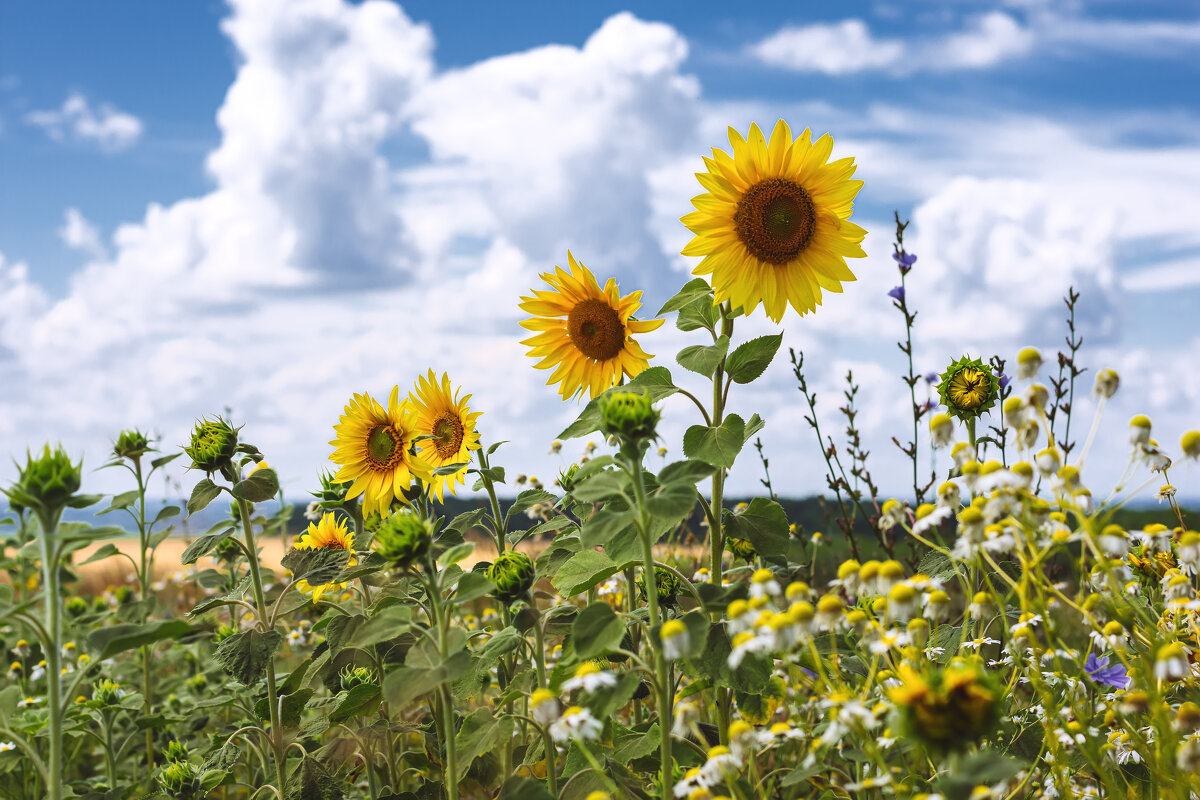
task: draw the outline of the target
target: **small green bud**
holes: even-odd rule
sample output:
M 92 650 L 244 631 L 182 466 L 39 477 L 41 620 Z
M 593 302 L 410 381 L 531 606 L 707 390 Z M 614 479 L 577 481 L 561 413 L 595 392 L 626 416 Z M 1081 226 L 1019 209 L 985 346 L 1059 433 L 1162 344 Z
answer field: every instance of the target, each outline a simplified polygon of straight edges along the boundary
M 161 770 L 157 780 L 163 792 L 176 800 L 189 800 L 201 790 L 201 783 L 197 768 L 188 761 L 174 761 L 165 765 Z
M 135 599 L 135 595 L 132 589 L 126 585 L 122 585 L 115 588 L 113 592 L 113 596 L 119 605 L 124 605 L 131 602 Z
M 601 431 L 608 436 L 614 436 L 627 441 L 642 442 L 656 438 L 656 426 L 661 415 L 654 407 L 649 398 L 642 394 L 628 391 L 614 391 L 601 396 L 599 401 L 601 416 Z
M 173 738 L 162 753 L 165 761 L 170 763 L 179 762 L 187 762 L 189 757 L 187 745 L 183 742 Z
M 487 568 L 486 575 L 496 586 L 495 597 L 503 602 L 510 603 L 524 596 L 532 586 L 536 577 L 534 563 L 527 554 L 511 550 L 503 553 Z
M 227 624 L 219 625 L 214 634 L 214 644 L 218 644 L 222 641 L 234 635 L 238 632 L 237 628 Z
M 108 679 L 101 679 L 93 688 L 93 699 L 106 706 L 115 705 L 119 702 L 122 693 L 118 684 Z
M 340 672 L 340 685 L 343 690 L 348 691 L 357 686 L 364 685 L 371 685 L 376 683 L 376 677 L 374 671 L 366 667 L 354 666 L 348 666 Z
M 79 617 L 89 612 L 91 608 L 88 602 L 81 597 L 73 594 L 65 603 L 64 607 L 67 614 L 72 617 Z
M 208 678 L 206 674 L 200 673 L 189 678 L 186 682 L 186 686 L 194 692 L 199 693 L 206 689 L 208 685 Z
M 81 462 L 74 465 L 60 444 L 52 451 L 47 443 L 41 456 L 36 457 L 27 451 L 27 463 L 24 469 L 18 467 L 19 475 L 17 482 L 5 492 L 14 504 L 34 509 L 46 514 L 55 515 L 70 501 L 80 488 L 82 475 Z
M 749 540 L 741 538 L 731 537 L 726 540 L 727 548 L 735 557 L 750 562 L 757 558 L 757 552 L 754 546 Z
M 122 458 L 137 462 L 145 453 L 153 451 L 148 437 L 136 429 L 129 429 L 121 432 L 113 446 L 113 455 L 118 458 Z
M 231 563 L 237 560 L 243 553 L 241 546 L 231 537 L 225 537 L 218 543 L 213 552 L 220 560 Z
M 190 445 L 183 448 L 185 453 L 192 459 L 192 468 L 201 470 L 210 474 L 223 471 L 232 465 L 232 459 L 235 454 L 238 443 L 237 430 L 220 417 L 213 419 L 206 419 L 198 422 L 193 431 Z
M 656 566 L 654 574 L 657 598 L 660 604 L 669 605 L 674 605 L 681 586 L 679 579 L 674 573 L 662 567 Z M 645 575 L 643 570 L 643 577 L 642 592 L 643 596 L 647 596 L 645 581 Z
M 579 468 L 579 464 L 573 463 L 560 473 L 557 483 L 564 492 L 569 494 L 576 485 L 576 478 Z
M 382 519 L 372 541 L 372 547 L 395 566 L 407 567 L 427 553 L 432 543 L 432 528 L 428 522 L 416 514 L 408 510 L 401 510 Z

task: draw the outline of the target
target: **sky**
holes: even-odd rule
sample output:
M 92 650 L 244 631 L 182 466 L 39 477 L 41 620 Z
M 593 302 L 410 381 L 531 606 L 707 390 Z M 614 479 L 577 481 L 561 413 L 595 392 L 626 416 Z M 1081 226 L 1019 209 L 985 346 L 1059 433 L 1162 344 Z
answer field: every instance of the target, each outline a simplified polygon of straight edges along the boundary
M 849 370 L 859 385 L 858 418 L 877 483 L 902 498 L 911 472 L 890 439 L 912 429 L 899 352 L 904 323 L 886 293 L 899 281 L 891 254 L 893 211 L 912 221 L 905 241 L 918 260 L 908 279 L 917 372 L 935 372 L 963 353 L 1012 359 L 1022 346 L 1040 346 L 1052 364 L 1065 334 L 1062 295 L 1076 286 L 1083 366 L 1074 424 L 1082 441 L 1095 415 L 1091 378 L 1103 366 L 1119 370 L 1123 387 L 1102 414 L 1083 478 L 1105 496 L 1128 464 L 1128 418 L 1149 414 L 1156 439 L 1174 456 L 1182 432 L 1200 426 L 1200 225 L 1200 14 L 1187 2 L 851 2 L 836 4 L 676 2 L 618 3 L 277 0 L 95 3 L 67 0 L 53 4 L 0 2 L 0 451 L 17 457 L 49 440 L 83 456 L 91 491 L 120 491 L 120 474 L 96 471 L 122 427 L 157 433 L 166 452 L 185 442 L 196 418 L 226 410 L 277 470 L 292 498 L 314 489 L 343 406 L 357 391 L 383 398 L 432 368 L 471 394 L 484 442 L 507 440 L 498 463 L 548 482 L 584 449 L 581 440 L 547 451 L 582 405 L 561 401 L 521 346 L 519 299 L 571 251 L 602 280 L 615 276 L 623 293 L 642 289 L 646 319 L 688 279 L 698 260 L 678 254 L 691 236 L 679 221 L 701 189 L 694 177 L 711 148 L 729 149 L 727 130 L 787 123 L 835 138 L 833 158 L 854 156 L 863 182 L 852 219 L 869 231 L 853 282 L 807 317 L 738 319 L 734 340 L 784 331 L 784 350 L 760 381 L 733 390 L 731 410 L 764 417 L 763 441 L 777 492 L 800 497 L 824 490 L 824 470 L 785 351 L 802 350 L 824 430 L 839 438 L 841 393 Z M 666 325 L 640 341 L 685 387 L 703 391 L 672 357 L 697 338 Z M 662 432 L 672 459 L 697 412 L 678 398 L 664 402 Z M 761 467 L 748 447 L 729 479 L 734 495 L 758 492 Z M 1200 475 L 1181 459 L 1169 475 L 1183 497 L 1200 497 Z M 921 431 L 923 471 L 931 454 Z

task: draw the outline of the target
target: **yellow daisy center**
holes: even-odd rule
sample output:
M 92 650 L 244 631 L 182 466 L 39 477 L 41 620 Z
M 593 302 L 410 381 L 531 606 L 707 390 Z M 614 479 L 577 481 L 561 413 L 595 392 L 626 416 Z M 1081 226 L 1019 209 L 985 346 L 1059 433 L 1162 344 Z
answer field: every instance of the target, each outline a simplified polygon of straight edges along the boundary
M 739 201 L 734 216 L 735 232 L 749 253 L 761 261 L 779 266 L 787 264 L 809 245 L 815 229 L 816 215 L 814 203 L 807 191 L 795 182 L 784 178 L 774 177 L 759 182 L 747 189 Z
M 597 361 L 606 361 L 620 354 L 625 344 L 625 327 L 615 309 L 603 300 L 589 298 L 576 304 L 568 314 L 567 329 L 570 341 L 583 354 Z
M 987 380 L 981 371 L 969 368 L 960 370 L 951 380 L 949 390 L 950 399 L 959 407 L 968 410 L 972 410 L 979 407 L 984 401 L 987 391 Z
M 452 457 L 459 452 L 464 436 L 464 427 L 461 419 L 455 414 L 445 413 L 436 420 L 432 427 L 433 441 L 438 457 L 444 459 Z
M 392 469 L 401 461 L 403 453 L 401 446 L 402 437 L 393 425 L 386 423 L 381 423 L 372 428 L 367 437 L 366 446 L 366 459 L 371 469 L 382 471 Z

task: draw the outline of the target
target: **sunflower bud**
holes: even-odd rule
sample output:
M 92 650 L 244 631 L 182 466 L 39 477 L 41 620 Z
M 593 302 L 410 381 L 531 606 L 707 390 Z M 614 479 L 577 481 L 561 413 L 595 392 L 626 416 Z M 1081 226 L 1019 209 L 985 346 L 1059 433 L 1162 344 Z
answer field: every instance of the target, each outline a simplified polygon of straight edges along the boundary
M 176 800 L 189 800 L 197 795 L 201 790 L 201 782 L 197 768 L 188 761 L 177 761 L 166 764 L 161 770 L 157 780 L 162 791 L 170 797 Z
M 599 403 L 601 416 L 601 430 L 604 434 L 635 443 L 647 441 L 656 438 L 656 426 L 661 415 L 654 407 L 649 398 L 642 394 L 628 391 L 615 391 L 601 396 Z
M 361 685 L 371 685 L 376 683 L 376 677 L 374 672 L 370 668 L 355 666 L 348 666 L 340 672 L 340 685 L 342 690 L 349 691 L 354 688 Z
M 991 677 L 975 664 L 959 662 L 944 669 L 922 674 L 905 664 L 899 668 L 902 685 L 889 691 L 890 698 L 896 705 L 903 727 L 913 736 L 935 750 L 944 751 L 963 749 L 987 735 L 993 728 L 997 719 L 1000 693 Z
M 4 490 L 11 503 L 34 509 L 47 516 L 56 516 L 70 501 L 80 488 L 82 475 L 81 464 L 73 464 L 64 449 L 60 445 L 52 451 L 47 443 L 41 456 L 37 457 L 27 452 L 27 463 L 24 469 L 18 467 L 19 475 L 17 482 L 9 489 Z
M 171 739 L 163 753 L 163 758 L 167 763 L 184 762 L 188 761 L 188 749 L 185 743 L 176 739 Z
M 977 359 L 971 359 L 964 356 L 950 364 L 940 377 L 938 388 L 940 399 L 949 414 L 965 421 L 977 418 L 995 405 L 1000 389 L 999 380 L 990 366 Z
M 148 437 L 136 429 L 130 429 L 121 431 L 113 447 L 113 455 L 118 458 L 126 459 L 135 462 L 142 457 L 145 453 L 154 450 L 150 446 L 150 441 Z
M 654 572 L 656 596 L 659 603 L 665 605 L 674 605 L 681 585 L 678 577 L 672 572 L 662 567 L 656 566 Z M 647 596 L 645 574 L 643 570 L 642 596 Z
M 101 679 L 93 688 L 92 696 L 94 700 L 106 706 L 115 705 L 119 702 L 121 695 L 119 684 L 107 679 Z
M 237 430 L 224 420 L 219 417 L 215 419 L 206 419 L 198 422 L 193 430 L 190 445 L 183 447 L 184 451 L 192 460 L 192 468 L 211 474 L 217 472 L 224 472 L 227 467 L 231 467 L 238 443 Z
M 395 566 L 407 567 L 427 553 L 432 543 L 432 528 L 428 522 L 416 514 L 405 509 L 382 519 L 372 541 L 372 547 Z
M 754 546 L 749 540 L 735 537 L 729 537 L 726 541 L 727 549 L 737 558 L 750 562 L 757 558 L 757 552 Z
M 534 563 L 527 554 L 511 550 L 503 553 L 487 568 L 486 576 L 496 586 L 495 597 L 502 602 L 510 603 L 524 596 L 532 586 L 536 577 Z
M 67 599 L 64 605 L 64 609 L 69 617 L 79 617 L 89 612 L 91 608 L 88 602 L 81 597 L 74 595 Z

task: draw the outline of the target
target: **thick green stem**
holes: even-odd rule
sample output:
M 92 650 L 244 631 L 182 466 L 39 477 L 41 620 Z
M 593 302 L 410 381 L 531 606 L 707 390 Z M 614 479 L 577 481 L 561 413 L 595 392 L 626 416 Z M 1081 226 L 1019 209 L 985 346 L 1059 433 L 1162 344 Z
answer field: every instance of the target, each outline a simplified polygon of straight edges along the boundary
M 623 452 L 628 462 L 626 466 L 633 480 L 634 497 L 638 521 L 638 528 L 643 548 L 643 568 L 649 611 L 649 627 L 652 632 L 661 627 L 661 622 L 649 511 L 646 507 L 646 494 L 641 465 L 640 451 L 634 446 L 627 446 Z M 660 641 L 652 633 L 651 638 L 653 646 L 660 738 L 662 798 L 670 796 L 674 764 L 671 751 L 671 724 L 673 717 L 673 695 L 668 666 Z
M 286 751 L 283 744 L 283 736 L 276 682 L 274 659 L 268 661 L 266 673 L 267 679 L 267 699 L 269 707 L 271 729 L 270 739 L 276 766 L 276 784 L 282 794 L 286 776 Z M 246 542 L 256 607 L 260 625 L 267 626 L 267 611 L 256 547 L 250 513 L 250 505 L 246 500 L 237 499 Z
M 440 701 L 445 755 L 443 775 L 446 791 L 447 800 L 458 800 L 457 767 L 453 698 L 448 686 L 444 684 L 439 689 L 438 696 Z M 425 563 L 427 577 L 425 582 L 431 616 L 432 615 L 438 649 L 443 662 L 448 658 L 447 619 L 444 610 L 441 606 L 441 590 L 439 585 L 437 568 L 431 554 L 428 554 Z
M 712 487 L 710 529 L 710 582 L 718 588 L 722 585 L 724 541 L 723 518 L 723 495 L 726 470 L 720 467 L 712 476 Z M 726 359 L 722 359 L 713 377 L 713 395 L 712 426 L 721 426 L 723 419 L 726 399 L 723 389 Z M 722 744 L 727 744 L 727 731 L 729 726 L 730 690 L 725 687 L 717 687 L 718 722 Z M 720 307 L 722 335 L 732 337 L 734 323 L 729 311 L 723 303 Z M 714 613 L 714 621 L 720 618 Z
M 117 769 L 114 751 L 112 733 L 112 717 L 106 714 L 105 727 L 105 747 L 106 767 L 110 790 L 115 790 L 117 787 Z
M 47 769 L 50 780 L 47 789 L 47 800 L 60 800 L 65 782 L 63 751 L 63 727 L 61 656 L 62 635 L 61 628 L 61 603 L 58 560 L 59 556 L 56 539 L 57 515 L 41 515 L 42 530 L 42 561 L 45 613 L 45 628 L 49 641 L 42 642 L 46 666 L 49 737 L 48 741 L 49 755 Z
M 149 532 L 146 525 L 145 502 L 145 486 L 140 457 L 135 457 L 134 461 L 137 484 L 139 494 L 137 522 L 139 532 L 141 564 L 139 579 L 143 605 L 147 607 L 151 597 L 153 554 L 149 541 Z M 145 646 L 141 648 L 142 672 L 143 713 L 147 719 L 152 715 L 152 692 L 151 669 L 152 647 Z M 152 772 L 155 766 L 153 728 L 147 728 L 145 735 L 147 769 Z M 153 612 L 147 612 L 147 620 Z
M 547 674 L 545 662 L 544 628 L 544 619 L 539 616 L 533 627 L 535 635 L 535 662 L 539 687 L 545 688 L 547 684 Z M 542 734 L 546 760 L 548 786 L 552 796 L 558 797 L 557 778 L 556 750 L 552 739 L 547 730 L 543 727 Z

